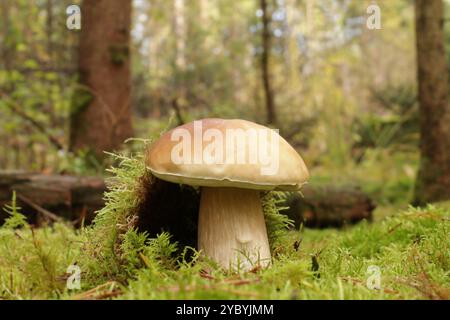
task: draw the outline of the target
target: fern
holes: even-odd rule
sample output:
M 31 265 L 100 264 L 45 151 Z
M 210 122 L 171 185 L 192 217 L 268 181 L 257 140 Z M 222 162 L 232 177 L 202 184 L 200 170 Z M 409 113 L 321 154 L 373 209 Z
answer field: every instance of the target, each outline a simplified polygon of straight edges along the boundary
M 267 192 L 262 195 L 262 200 L 261 200 L 266 223 L 269 241 L 272 249 L 274 249 L 277 245 L 288 229 L 294 225 L 292 220 L 285 215 L 284 215 L 279 212 L 288 208 L 284 207 L 280 207 L 280 204 L 284 202 L 286 196 L 285 193 L 277 191 L 270 191 L 272 192 Z
M 12 199 L 11 204 L 6 204 L 3 209 L 9 216 L 5 221 L 3 228 L 8 229 L 15 229 L 29 226 L 26 220 L 26 217 L 20 212 L 21 208 L 21 207 L 18 206 L 16 196 L 16 192 L 14 191 L 12 195 Z
M 166 232 L 162 232 L 161 234 L 157 235 L 157 237 L 149 240 L 145 248 L 144 252 L 146 256 L 151 257 L 156 261 L 157 261 L 158 265 L 166 269 L 173 269 L 176 265 L 176 257 L 173 255 L 177 252 L 178 246 L 178 242 L 171 242 L 171 235 Z

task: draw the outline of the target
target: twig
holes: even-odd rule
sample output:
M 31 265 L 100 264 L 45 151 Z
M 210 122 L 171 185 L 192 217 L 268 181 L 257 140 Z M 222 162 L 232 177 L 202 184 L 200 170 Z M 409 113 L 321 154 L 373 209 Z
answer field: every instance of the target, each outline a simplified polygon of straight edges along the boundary
M 200 277 L 211 280 L 215 280 L 216 278 L 208 273 L 206 270 L 201 270 L 200 273 Z
M 87 209 L 86 205 L 84 205 L 81 211 L 80 216 L 76 219 L 70 222 L 75 226 L 79 223 L 81 224 L 81 228 L 84 224 L 84 221 L 87 215 Z
M 388 234 L 390 234 L 396 229 L 404 223 L 401 222 L 399 223 L 398 224 L 394 226 L 389 228 L 388 230 Z
M 352 282 L 352 284 L 357 284 L 362 285 L 365 283 L 361 280 L 349 277 L 340 277 L 342 280 Z M 383 292 L 390 294 L 399 294 L 399 292 L 395 290 L 388 288 L 382 288 Z
M 42 214 L 49 219 L 54 221 L 61 222 L 63 221 L 62 218 L 47 210 L 43 208 L 26 197 L 20 194 L 17 194 L 17 197 L 24 202 L 30 206 L 34 209 Z
M 410 287 L 416 290 L 421 294 L 431 300 L 449 300 L 450 292 L 445 288 L 439 288 L 441 287 L 436 288 L 436 285 L 430 282 L 430 281 L 425 274 L 422 274 L 413 281 L 399 278 L 395 280 L 402 284 Z
M 118 284 L 114 281 L 110 281 L 103 284 L 84 292 L 71 297 L 72 299 L 77 300 L 98 300 L 115 297 L 121 295 L 122 293 L 121 289 L 117 289 L 113 288 Z M 108 287 L 110 287 L 110 289 L 104 289 Z

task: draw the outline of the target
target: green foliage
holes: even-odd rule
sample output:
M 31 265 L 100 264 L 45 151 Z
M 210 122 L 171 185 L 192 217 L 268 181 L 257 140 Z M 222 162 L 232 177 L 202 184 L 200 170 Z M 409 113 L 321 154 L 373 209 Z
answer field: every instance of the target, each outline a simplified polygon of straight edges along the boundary
M 16 198 L 14 193 L 11 205 L 6 205 L 5 211 L 10 214 L 0 229 L 0 299 L 28 299 L 57 298 L 66 292 L 65 285 L 65 273 L 68 266 L 76 262 L 75 257 L 80 255 L 79 249 L 82 236 L 70 226 L 59 223 L 55 224 L 51 227 L 42 228 L 36 230 L 27 223 L 24 215 L 20 213 L 20 209 L 16 203 Z
M 149 239 L 148 244 L 145 248 L 144 253 L 147 257 L 153 258 L 153 260 L 157 262 L 156 264 L 159 268 L 166 269 L 174 269 L 176 265 L 176 259 L 174 255 L 177 250 L 177 243 L 171 243 L 171 236 L 168 232 L 163 232 L 153 239 Z
M 174 255 L 177 250 L 177 243 L 172 243 L 170 234 L 166 232 L 159 234 L 156 238 L 148 239 L 147 234 L 142 232 L 140 233 L 135 230 L 129 230 L 125 235 L 120 249 L 126 262 L 124 263 L 130 275 L 136 272 L 141 268 L 148 267 L 159 269 L 174 269 L 176 264 L 176 259 Z
M 12 197 L 12 199 L 11 204 L 6 204 L 3 210 L 9 215 L 7 219 L 6 219 L 4 223 L 3 228 L 8 229 L 12 229 L 24 227 L 27 227 L 26 217 L 22 214 L 20 212 L 21 208 L 17 205 L 16 193 L 14 190 Z
M 353 145 L 357 148 L 386 148 L 394 145 L 398 148 L 406 148 L 413 149 L 418 145 L 419 129 L 419 118 L 417 104 L 417 96 L 416 89 L 411 85 L 401 85 L 393 86 L 389 85 L 382 89 L 378 90 L 372 90 L 372 98 L 382 112 L 381 114 L 368 114 L 358 119 L 354 129 L 358 137 L 358 141 Z
M 135 280 L 131 281 L 120 298 L 135 299 L 302 299 L 449 299 L 449 263 L 450 251 L 448 237 L 450 211 L 440 208 L 431 206 L 424 209 L 410 209 L 373 225 L 365 223 L 343 231 L 327 230 L 304 230 L 300 233 L 293 231 L 287 232 L 277 251 L 273 264 L 270 268 L 252 273 L 229 275 L 213 269 L 204 261 L 196 261 L 195 265 L 183 265 L 175 272 L 171 270 L 160 271 L 157 277 L 151 269 L 142 269 Z M 379 266 L 381 273 L 381 291 L 367 288 L 366 281 L 370 275 L 367 268 L 372 265 Z M 317 264 L 317 273 L 312 268 L 313 256 Z M 204 270 L 210 270 L 206 275 Z
M 181 256 L 175 258 L 176 244 L 171 242 L 169 234 L 163 233 L 153 240 L 131 228 L 122 235 L 117 257 L 121 260 L 121 276 L 107 271 L 105 247 L 92 257 L 92 247 L 86 252 L 86 245 L 106 244 L 100 241 L 92 244 L 93 231 L 105 230 L 97 227 L 79 232 L 64 224 L 57 224 L 36 230 L 30 228 L 12 229 L 8 226 L 0 227 L 0 296 L 9 299 L 42 298 L 95 298 L 91 289 L 96 288 L 103 297 L 114 296 L 120 299 L 449 299 L 450 253 L 449 228 L 450 210 L 442 206 L 429 206 L 422 209 L 412 208 L 390 216 L 374 224 L 364 223 L 342 230 L 315 230 L 285 231 L 273 253 L 273 262 L 269 268 L 237 273 L 226 272 L 198 254 L 195 250 L 186 248 Z M 69 291 L 65 286 L 67 266 L 75 263 L 80 265 L 82 272 L 81 279 L 82 291 Z M 370 265 L 379 267 L 381 274 L 381 290 L 369 289 L 366 285 Z M 185 259 L 187 250 L 195 252 L 191 259 Z M 111 258 L 109 268 L 115 268 Z M 119 280 L 123 283 L 119 286 L 113 284 Z M 86 265 L 87 260 L 91 260 L 91 265 Z M 94 278 L 101 274 L 101 279 Z
M 79 42 L 77 33 L 70 32 L 64 27 L 67 16 L 65 12 L 68 5 L 81 2 L 64 0 L 50 3 L 38 2 L 34 3 L 20 0 L 4 2 L 0 8 L 0 15 L 5 18 L 0 21 L 0 37 L 2 45 L 2 56 L 0 60 L 0 93 L 13 103 L 20 112 L 14 112 L 0 104 L 0 137 L 3 148 L 0 153 L 0 165 L 2 169 L 49 170 L 58 166 L 59 158 L 57 149 L 51 141 L 50 137 L 64 145 L 67 140 L 67 131 L 70 109 L 70 102 L 74 84 L 77 59 L 74 59 L 74 45 Z M 36 121 L 45 132 L 40 130 L 22 115 Z
M 87 108 L 87 107 L 91 102 L 94 98 L 94 97 L 91 92 L 87 88 L 81 87 L 77 87 L 77 88 L 74 92 L 71 98 L 70 113 L 70 118 L 74 117 L 80 113 Z
M 75 152 L 70 152 L 60 151 L 58 164 L 55 168 L 56 171 L 66 173 L 77 175 L 101 175 L 105 173 L 105 169 L 108 165 L 108 160 L 113 160 L 111 159 L 105 160 L 104 162 L 100 162 L 94 154 L 93 152 L 86 149 L 82 149 Z
M 110 155 L 120 162 L 119 167 L 113 167 L 107 170 L 115 176 L 109 180 L 109 190 L 104 197 L 107 204 L 97 214 L 92 226 L 86 230 L 86 235 L 88 240 L 85 244 L 86 253 L 85 268 L 90 270 L 89 275 L 94 283 L 101 282 L 109 278 L 119 278 L 116 280 L 124 280 L 124 277 L 129 276 L 127 270 L 123 270 L 123 261 L 127 259 L 135 260 L 135 257 L 124 255 L 121 249 L 130 247 L 133 244 L 143 243 L 143 236 L 135 237 L 127 233 L 135 234 L 134 224 L 139 207 L 144 200 L 144 189 L 145 185 L 150 185 L 151 177 L 150 173 L 146 170 L 142 153 L 134 157 L 127 157 L 119 155 Z M 124 239 L 128 239 L 123 248 L 122 243 Z
M 359 161 L 367 149 L 392 146 L 415 148 L 417 140 L 417 122 L 414 114 L 404 114 L 416 101 L 414 57 L 413 3 L 406 1 L 379 4 L 383 13 L 383 25 L 389 32 L 370 31 L 354 20 L 365 16 L 369 0 L 346 3 L 331 1 L 328 6 L 318 0 L 310 8 L 303 1 L 269 2 L 269 10 L 272 14 L 271 32 L 270 71 L 280 131 L 312 165 L 319 162 L 332 170 L 338 170 L 350 161 Z M 134 30 L 129 48 L 117 43 L 109 48 L 108 54 L 113 62 L 120 63 L 132 55 L 134 127 L 137 136 L 145 138 L 159 132 L 172 111 L 174 98 L 178 99 L 181 114 L 186 121 L 207 117 L 242 118 L 264 123 L 265 113 L 260 67 L 261 49 L 261 19 L 258 14 L 258 2 L 194 1 L 178 13 L 169 1 L 156 0 L 138 2 L 132 21 Z M 5 46 L 5 59 L 0 62 L 0 85 L 8 96 L 66 147 L 71 119 L 91 102 L 95 93 L 75 85 L 75 80 L 76 62 L 72 51 L 80 35 L 54 25 L 64 25 L 65 9 L 70 2 L 64 0 L 52 3 L 51 14 L 45 2 L 32 4 L 22 1 L 12 2 L 5 6 L 8 18 L 0 36 Z M 0 100 L 0 139 L 9 140 L 4 149 L 17 151 L 3 152 L 0 161 L 1 167 L 65 172 L 90 173 L 99 168 L 87 157 L 67 153 L 62 156 L 50 147 L 47 135 L 34 130 L 27 121 L 3 107 Z M 178 14 L 183 14 L 184 27 L 173 23 Z M 308 11 L 314 22 L 311 26 L 306 19 L 300 19 Z M 50 16 L 53 20 L 53 33 L 47 20 Z M 184 64 L 177 64 L 178 57 L 184 58 Z M 23 22 L 31 20 L 37 22 L 30 26 Z M 83 130 L 82 124 L 77 124 L 77 130 Z
M 77 263 L 82 269 L 82 297 L 92 297 L 91 289 L 113 293 L 118 289 L 118 298 L 133 299 L 191 298 L 342 299 L 449 299 L 449 264 L 450 258 L 448 232 L 449 210 L 440 206 L 397 211 L 397 207 L 405 207 L 411 197 L 418 162 L 416 101 L 414 54 L 413 1 L 379 3 L 383 13 L 383 29 L 390 32 L 367 31 L 370 35 L 347 38 L 347 19 L 363 15 L 370 1 L 352 1 L 348 11 L 340 1 L 333 2 L 333 20 L 326 16 L 326 8 L 312 8 L 315 24 L 309 28 L 305 19 L 298 20 L 306 11 L 306 3 L 297 1 L 270 4 L 274 19 L 270 68 L 281 132 L 300 152 L 312 170 L 312 183 L 359 184 L 379 205 L 374 224 L 365 223 L 343 230 L 313 230 L 287 231 L 290 221 L 279 213 L 278 203 L 283 193 L 266 193 L 262 199 L 273 258 L 271 268 L 245 273 L 227 273 L 192 248 L 180 248 L 166 232 L 152 238 L 135 228 L 136 214 L 145 199 L 145 188 L 151 185 L 153 177 L 146 170 L 140 146 L 132 145 L 127 152 L 138 151 L 136 155 L 113 155 L 114 167 L 110 169 L 109 190 L 105 195 L 107 204 L 98 214 L 93 225 L 81 231 L 60 223 L 38 229 L 28 225 L 15 200 L 4 208 L 9 216 L 0 230 L 0 298 L 10 299 L 79 297 L 80 292 L 66 290 L 67 266 Z M 258 2 L 206 1 L 206 10 L 196 1 L 184 8 L 185 29 L 173 33 L 173 6 L 170 1 L 156 0 L 149 7 L 146 1 L 140 3 L 134 23 L 145 27 L 141 37 L 134 35 L 132 43 L 134 102 L 137 111 L 135 125 L 138 136 L 146 138 L 164 129 L 174 98 L 179 98 L 181 113 L 187 121 L 211 116 L 248 119 L 261 122 L 265 114 L 259 62 L 261 50 L 260 19 L 256 14 Z M 80 174 L 104 172 L 102 165 L 92 162 L 88 151 L 75 154 L 58 152 L 50 147 L 48 133 L 65 143 L 70 118 L 84 109 L 94 98 L 89 90 L 74 86 L 75 78 L 67 75 L 66 69 L 76 69 L 70 49 L 78 36 L 60 27 L 48 33 L 46 2 L 32 3 L 19 0 L 8 4 L 8 21 L 0 21 L 5 58 L 0 61 L 0 86 L 11 103 L 48 130 L 45 134 L 38 131 L 27 120 L 13 112 L 0 99 L 0 138 L 6 140 L 0 161 L 2 168 L 24 168 L 70 172 Z M 379 266 L 382 273 L 382 290 L 370 290 L 365 286 L 369 265 Z M 69 1 L 53 2 L 54 25 L 64 25 L 64 11 Z M 121 63 L 130 53 L 119 46 L 110 48 L 110 57 L 114 63 Z M 178 48 L 183 48 L 184 66 L 176 65 Z M 22 160 L 23 151 L 31 151 L 32 164 Z M 450 24 L 446 24 L 446 47 L 449 43 Z M 332 40 L 325 37 L 332 30 Z
M 286 215 L 281 214 L 280 211 L 287 209 L 280 206 L 280 205 L 285 199 L 285 194 L 281 192 L 268 192 L 263 195 L 261 200 L 266 223 L 269 241 L 272 250 L 277 247 L 277 246 L 285 234 L 287 229 L 293 226 L 293 221 L 289 219 Z
M 378 207 L 387 206 L 397 206 L 407 207 L 412 197 L 414 189 L 416 173 L 419 161 L 419 153 L 415 150 L 404 150 L 400 151 L 398 147 L 393 146 L 385 148 L 366 149 L 359 163 L 351 161 L 340 167 L 334 167 L 327 163 L 322 165 L 315 166 L 311 171 L 311 179 L 310 183 L 315 185 L 330 184 L 338 187 L 339 186 L 351 185 L 358 186 L 374 200 Z M 393 207 L 387 207 L 388 212 L 392 212 Z

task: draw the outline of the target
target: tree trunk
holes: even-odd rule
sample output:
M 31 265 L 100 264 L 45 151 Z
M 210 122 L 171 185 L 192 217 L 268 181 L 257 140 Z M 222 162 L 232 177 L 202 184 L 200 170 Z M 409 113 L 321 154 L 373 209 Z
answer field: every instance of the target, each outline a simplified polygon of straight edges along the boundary
M 416 31 L 419 93 L 420 113 L 420 126 L 421 138 L 420 143 L 421 161 L 416 184 L 414 204 L 421 205 L 426 203 L 450 199 L 450 112 L 448 102 L 449 89 L 446 59 L 444 46 L 443 17 L 444 9 L 443 0 L 416 0 Z
M 174 69 L 175 77 L 175 87 L 172 106 L 178 119 L 179 124 L 182 120 L 182 115 L 181 111 L 187 94 L 186 77 L 185 73 L 186 71 L 186 13 L 185 0 L 174 0 L 173 7 L 173 29 L 175 37 L 175 71 Z
M 74 94 L 71 113 L 71 133 L 70 146 L 71 150 L 87 149 L 94 152 L 99 159 L 103 158 L 103 151 L 111 151 L 120 147 L 124 140 L 132 135 L 131 110 L 130 47 L 131 12 L 131 0 L 112 1 L 106 0 L 84 0 L 82 6 L 82 23 L 79 48 L 79 69 L 80 85 Z
M 262 23 L 263 27 L 262 34 L 262 45 L 263 49 L 261 57 L 262 78 L 263 82 L 264 90 L 267 119 L 267 124 L 274 124 L 277 122 L 277 118 L 275 108 L 275 104 L 274 93 L 271 84 L 271 79 L 269 61 L 271 46 L 271 35 L 270 26 L 271 18 L 267 5 L 267 0 L 260 0 L 260 8 L 262 12 Z

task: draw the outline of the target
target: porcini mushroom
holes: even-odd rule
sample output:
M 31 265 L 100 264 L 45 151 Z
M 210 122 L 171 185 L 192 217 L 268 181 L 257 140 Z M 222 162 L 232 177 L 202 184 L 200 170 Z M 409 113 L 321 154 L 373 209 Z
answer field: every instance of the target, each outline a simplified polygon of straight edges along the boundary
M 276 131 L 255 123 L 243 120 L 203 119 L 180 126 L 167 132 L 151 145 L 148 151 L 146 163 L 153 175 L 166 181 L 200 187 L 201 195 L 198 226 L 198 249 L 227 269 L 247 269 L 256 264 L 267 266 L 271 260 L 271 255 L 260 196 L 262 190 L 299 190 L 310 176 L 304 162 L 300 156 Z

